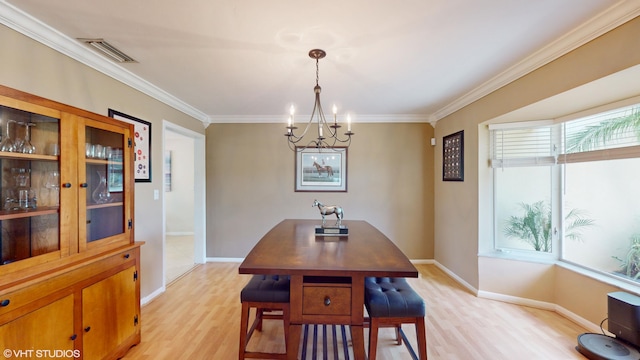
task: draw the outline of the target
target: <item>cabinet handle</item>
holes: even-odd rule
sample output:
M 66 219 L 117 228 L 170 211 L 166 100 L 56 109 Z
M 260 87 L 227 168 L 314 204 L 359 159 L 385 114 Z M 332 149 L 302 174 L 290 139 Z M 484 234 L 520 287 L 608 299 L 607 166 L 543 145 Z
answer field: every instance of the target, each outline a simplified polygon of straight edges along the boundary
M 127 259 L 129 259 L 130 255 L 131 254 L 126 253 L 128 254 L 124 254 L 124 258 Z
M 9 299 L 5 299 L 1 301 L 0 300 L 0 305 L 1 307 L 5 307 L 9 305 L 10 304 L 10 300 Z
M 85 332 L 89 332 L 91 329 L 91 327 L 89 326 L 85 327 L 84 330 Z
M 81 183 L 80 186 L 82 188 L 86 188 L 88 187 L 88 183 Z
M 331 300 L 329 296 L 326 296 L 324 300 L 324 305 L 326 306 L 330 306 L 331 302 Z
M 70 338 L 70 340 L 75 340 L 77 338 L 77 334 L 73 334 Z
M 65 188 L 69 188 L 71 187 L 71 183 L 65 183 L 61 186 Z

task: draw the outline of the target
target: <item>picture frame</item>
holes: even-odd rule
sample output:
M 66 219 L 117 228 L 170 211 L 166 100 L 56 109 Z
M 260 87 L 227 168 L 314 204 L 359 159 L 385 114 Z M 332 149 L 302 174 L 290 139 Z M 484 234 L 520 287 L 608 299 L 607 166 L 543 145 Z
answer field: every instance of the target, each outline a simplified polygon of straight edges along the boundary
M 133 136 L 135 160 L 134 158 L 135 175 L 134 173 L 135 182 L 152 182 L 151 161 L 151 123 L 147 121 L 134 117 L 112 109 L 108 109 L 108 116 L 115 119 L 129 123 L 134 124 L 134 132 Z
M 295 156 L 295 192 L 347 192 L 347 147 L 336 147 L 332 149 L 325 149 L 296 147 Z
M 171 184 L 172 176 L 172 151 L 168 150 L 166 150 L 164 156 L 164 166 L 165 188 L 165 192 L 171 192 L 172 190 L 172 182 Z
M 443 170 L 442 181 L 464 181 L 464 130 L 457 132 L 443 137 Z

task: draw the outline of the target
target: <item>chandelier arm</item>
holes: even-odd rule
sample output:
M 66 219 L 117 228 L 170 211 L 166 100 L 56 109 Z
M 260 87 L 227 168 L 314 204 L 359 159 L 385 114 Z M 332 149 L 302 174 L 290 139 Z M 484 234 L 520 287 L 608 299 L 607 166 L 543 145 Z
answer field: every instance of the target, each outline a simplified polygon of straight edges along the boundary
M 289 127 L 287 128 L 292 130 L 284 135 L 288 137 L 288 141 L 294 144 L 295 144 L 302 140 L 307 133 L 311 124 L 311 119 L 306 125 L 304 129 L 304 130 L 300 136 L 295 135 L 294 132 L 295 129 L 293 127 Z M 296 140 L 291 140 L 291 138 L 295 139 Z
M 290 141 L 287 142 L 289 148 L 291 149 L 289 150 L 295 151 L 297 150 L 294 142 Z

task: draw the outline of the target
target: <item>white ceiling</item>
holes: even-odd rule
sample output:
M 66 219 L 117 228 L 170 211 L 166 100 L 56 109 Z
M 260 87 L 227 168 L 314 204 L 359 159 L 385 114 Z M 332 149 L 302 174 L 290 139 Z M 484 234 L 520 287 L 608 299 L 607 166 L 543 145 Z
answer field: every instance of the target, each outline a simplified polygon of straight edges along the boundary
M 320 61 L 319 76 L 325 113 L 335 102 L 341 114 L 349 112 L 356 121 L 436 121 L 485 94 L 637 15 L 640 4 L 638 0 L 425 0 L 385 1 L 353 0 L 348 1 L 266 0 L 0 0 L 0 21 L 51 46 L 134 86 L 206 122 L 285 121 L 292 102 L 301 114 L 310 114 L 316 73 L 315 61 L 308 57 L 309 49 L 322 48 L 328 56 Z M 75 38 L 103 38 L 139 62 L 114 65 L 78 42 Z

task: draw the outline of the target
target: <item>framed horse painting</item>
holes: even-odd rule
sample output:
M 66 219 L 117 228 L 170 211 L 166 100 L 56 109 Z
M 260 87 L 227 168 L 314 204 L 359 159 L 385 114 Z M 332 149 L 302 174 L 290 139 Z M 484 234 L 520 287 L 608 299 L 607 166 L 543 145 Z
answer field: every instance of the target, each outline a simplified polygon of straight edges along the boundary
M 347 192 L 347 147 L 336 147 L 332 149 L 305 148 L 297 147 L 295 154 L 295 191 L 300 192 Z

